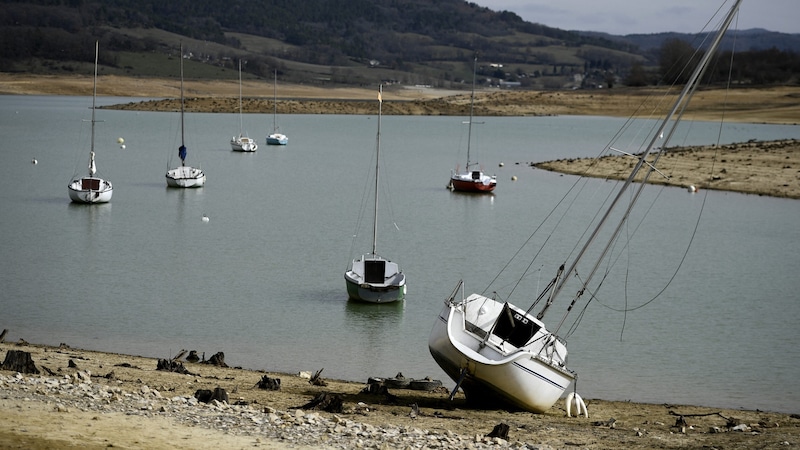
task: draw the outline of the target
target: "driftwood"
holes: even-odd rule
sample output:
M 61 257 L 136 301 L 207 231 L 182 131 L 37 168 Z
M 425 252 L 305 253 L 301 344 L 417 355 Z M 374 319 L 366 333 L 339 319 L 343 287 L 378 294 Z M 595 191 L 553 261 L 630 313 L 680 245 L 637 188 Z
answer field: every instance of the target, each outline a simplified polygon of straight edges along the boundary
M 40 372 L 36 367 L 31 357 L 31 353 L 17 350 L 9 350 L 6 354 L 5 359 L 0 369 L 19 372 L 25 374 L 39 374 Z
M 198 375 L 192 373 L 186 369 L 184 365 L 180 362 L 172 360 L 163 359 L 159 359 L 158 361 L 156 370 L 162 371 L 173 372 L 182 374 L 193 375 Z
M 5 337 L 8 332 L 8 329 L 3 329 L 2 333 L 1 331 L 0 334 L 0 343 L 4 342 Z
M 499 423 L 501 424 L 496 425 L 492 431 L 485 437 L 495 437 L 500 438 L 504 440 L 508 440 L 509 425 L 503 423 Z
M 257 384 L 256 382 L 256 387 L 261 389 L 272 390 L 280 390 L 281 382 L 280 378 L 271 378 L 265 374 Z
M 196 363 L 200 361 L 200 359 L 198 355 L 196 350 L 190 350 L 188 356 L 186 356 L 186 360 L 187 362 Z
M 323 368 L 319 370 L 310 378 L 309 383 L 316 386 L 327 386 L 327 382 L 320 376 L 324 368 Z
M 719 412 L 704 413 L 686 414 L 677 413 L 670 410 L 669 413 L 671 415 L 678 416 L 675 423 L 674 427 L 682 428 L 688 426 L 688 422 L 683 418 L 688 417 L 699 417 L 710 416 L 715 415 L 720 417 L 726 421 L 726 428 L 732 428 L 740 424 L 739 420 L 735 418 L 731 417 L 727 417 Z
M 221 402 L 228 402 L 229 398 L 227 393 L 224 388 L 216 387 L 213 391 L 205 389 L 200 389 L 195 392 L 194 397 L 199 401 L 203 403 L 209 403 L 214 400 Z
M 303 409 L 311 409 L 315 410 L 320 409 L 332 413 L 343 413 L 343 398 L 338 394 L 320 393 L 312 401 L 300 407 Z
M 223 352 L 219 352 L 215 354 L 208 360 L 203 363 L 208 364 L 214 365 L 220 367 L 228 367 L 224 360 L 224 354 Z
M 183 349 L 171 359 L 174 361 L 179 361 L 187 352 L 187 350 Z

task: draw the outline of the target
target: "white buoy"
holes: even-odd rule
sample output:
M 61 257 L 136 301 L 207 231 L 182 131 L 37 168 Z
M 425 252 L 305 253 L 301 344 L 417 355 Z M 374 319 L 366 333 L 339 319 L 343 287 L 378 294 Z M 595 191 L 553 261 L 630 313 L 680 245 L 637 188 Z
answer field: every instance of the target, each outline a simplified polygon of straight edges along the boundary
M 502 162 L 500 162 L 499 165 L 499 167 L 504 167 L 504 163 Z
M 33 165 L 38 164 L 38 162 L 36 158 L 35 158 L 31 161 Z
M 121 149 L 125 149 L 126 147 L 125 143 L 124 145 L 123 143 L 120 147 Z
M 688 187 L 688 191 L 691 193 L 695 193 L 697 190 L 697 188 L 693 185 L 691 185 Z
M 204 214 L 202 217 L 202 221 L 205 222 L 209 222 L 209 218 L 208 216 Z
M 512 176 L 511 179 L 512 181 L 516 181 L 517 180 L 517 176 Z
M 117 140 L 118 143 L 120 144 L 124 144 L 125 141 L 124 140 L 122 137 L 119 137 Z

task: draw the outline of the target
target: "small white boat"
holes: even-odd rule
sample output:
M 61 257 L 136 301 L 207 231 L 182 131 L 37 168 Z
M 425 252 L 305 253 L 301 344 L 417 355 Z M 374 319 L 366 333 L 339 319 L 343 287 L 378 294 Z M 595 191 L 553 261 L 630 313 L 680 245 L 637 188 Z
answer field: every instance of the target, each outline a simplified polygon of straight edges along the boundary
M 276 93 L 277 85 L 277 71 L 275 71 L 274 81 L 274 85 L 273 89 L 274 93 L 273 104 L 274 108 L 273 119 L 273 133 L 268 135 L 266 138 L 266 143 L 269 145 L 288 145 L 288 138 L 286 135 L 279 132 L 279 128 L 277 125 L 277 97 Z
M 379 93 L 379 109 L 376 153 L 373 229 L 372 253 L 354 259 L 344 274 L 349 298 L 354 300 L 372 303 L 388 303 L 403 300 L 406 293 L 406 280 L 405 275 L 400 269 L 398 264 L 382 257 L 377 254 L 378 204 L 379 178 L 380 151 L 381 108 L 382 102 L 380 90 Z
M 68 186 L 68 191 L 71 202 L 92 204 L 95 203 L 106 203 L 111 200 L 113 193 L 113 187 L 111 182 L 100 177 L 96 176 L 97 170 L 95 156 L 95 125 L 97 71 L 98 65 L 99 43 L 96 42 L 95 66 L 94 77 L 92 110 L 91 125 L 91 145 L 89 155 L 88 176 L 74 177 L 70 182 Z
M 532 261 L 524 261 L 525 271 L 522 276 L 515 276 L 512 292 L 532 267 L 539 266 L 537 257 L 556 258 L 554 278 L 532 300 L 530 308 L 524 309 L 502 300 L 496 290 L 490 297 L 481 294 L 463 295 L 463 282 L 459 282 L 435 320 L 429 339 L 429 350 L 435 361 L 457 383 L 450 399 L 462 388 L 468 401 L 498 405 L 509 404 L 528 411 L 539 413 L 547 411 L 576 379 L 576 373 L 568 368 L 566 339 L 580 323 L 589 304 L 597 298 L 603 284 L 621 283 L 619 292 L 625 292 L 630 267 L 623 267 L 620 274 L 613 272 L 614 264 L 627 255 L 629 241 L 639 223 L 629 223 L 633 209 L 651 175 L 660 172 L 656 164 L 680 122 L 681 116 L 711 60 L 716 54 L 723 36 L 738 10 L 741 0 L 735 0 L 717 33 L 669 112 L 657 128 L 650 124 L 645 125 L 647 139 L 641 144 L 642 152 L 635 155 L 638 160 L 626 180 L 607 196 L 589 193 L 596 202 L 598 196 L 605 207 L 599 208 L 587 227 L 580 227 L 575 245 L 552 237 L 554 231 L 563 227 L 564 213 L 555 220 L 557 226 L 544 232 L 547 236 Z M 557 303 L 566 311 L 552 330 L 545 327 L 544 318 L 549 309 Z M 574 401 L 579 405 L 576 412 L 587 414 L 579 396 L 575 393 L 567 398 L 567 405 Z M 563 326 L 569 315 L 575 320 L 572 325 Z M 554 254 L 568 252 L 562 260 Z M 559 250 L 551 250 L 549 244 L 555 245 Z M 580 213 L 586 213 L 584 204 Z M 609 145 L 605 150 L 615 150 Z
M 243 131 L 242 114 L 243 116 L 242 105 L 242 90 L 241 67 L 241 60 L 239 60 L 239 125 L 240 130 L 238 135 L 231 138 L 230 144 L 233 151 L 246 152 L 254 152 L 257 150 L 258 146 L 255 140 L 248 137 L 246 133 Z
M 178 150 L 178 155 L 181 162 L 179 166 L 172 168 L 168 168 L 166 175 L 166 179 L 168 187 L 186 188 L 196 188 L 204 186 L 207 177 L 201 168 L 186 165 L 187 149 L 185 145 L 184 108 L 183 67 L 183 53 L 181 44 L 180 53 L 180 58 L 181 86 L 180 84 L 181 100 L 180 120 L 181 128 L 181 144 Z
M 477 58 L 474 58 L 473 79 L 470 108 L 470 115 L 468 124 L 467 155 L 466 164 L 463 171 L 458 167 L 451 172 L 451 178 L 448 186 L 451 190 L 456 191 L 476 193 L 490 193 L 496 188 L 497 180 L 495 175 L 488 175 L 483 172 L 479 164 L 470 159 L 472 133 L 474 106 L 475 86 L 475 75 L 477 64 Z

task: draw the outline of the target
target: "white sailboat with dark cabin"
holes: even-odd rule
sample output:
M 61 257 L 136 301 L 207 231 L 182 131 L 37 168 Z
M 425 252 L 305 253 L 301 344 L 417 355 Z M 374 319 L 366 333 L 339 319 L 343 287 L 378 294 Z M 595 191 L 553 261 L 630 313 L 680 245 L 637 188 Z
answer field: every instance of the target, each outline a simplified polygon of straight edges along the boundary
M 180 50 L 180 74 L 181 78 L 180 85 L 180 130 L 181 144 L 178 149 L 178 156 L 180 160 L 180 166 L 169 168 L 173 165 L 169 165 L 165 176 L 168 187 L 185 188 L 196 188 L 204 186 L 207 177 L 201 168 L 187 165 L 186 160 L 188 152 L 185 142 L 185 134 L 184 117 L 185 107 L 183 77 L 184 79 L 183 62 L 183 51 L 181 45 Z
M 378 211 L 380 160 L 382 85 L 378 97 L 379 108 L 378 123 L 378 129 L 376 139 L 374 204 L 373 215 L 372 252 L 354 259 L 344 274 L 349 298 L 354 300 L 371 303 L 389 303 L 403 300 L 406 293 L 406 277 L 397 263 L 378 255 L 377 250 Z
M 95 118 L 96 104 L 99 43 L 96 42 L 95 62 L 92 103 L 91 124 L 91 143 L 89 155 L 88 176 L 73 177 L 68 186 L 68 191 L 71 202 L 92 204 L 95 203 L 106 203 L 111 200 L 113 193 L 113 187 L 110 181 L 97 176 L 97 169 L 95 157 L 95 123 L 97 122 Z
M 524 261 L 525 271 L 538 266 L 537 260 L 546 250 L 548 257 L 566 251 L 567 257 L 552 265 L 556 276 L 534 297 L 528 309 L 516 306 L 496 292 L 490 296 L 474 293 L 464 298 L 464 284 L 460 280 L 436 318 L 429 339 L 429 350 L 435 361 L 456 383 L 451 400 L 459 388 L 463 390 L 468 401 L 508 404 L 531 412 L 540 413 L 547 411 L 576 379 L 577 374 L 567 366 L 567 338 L 579 324 L 589 303 L 597 299 L 601 286 L 619 280 L 619 291 L 624 293 L 629 267 L 621 268 L 618 278 L 610 278 L 611 271 L 628 250 L 629 241 L 639 224 L 628 224 L 635 206 L 652 174 L 662 174 L 656 166 L 679 123 L 684 111 L 717 50 L 722 38 L 738 11 L 741 0 L 736 0 L 721 21 L 719 29 L 671 109 L 657 126 L 649 122 L 643 126 L 647 138 L 628 141 L 642 148 L 634 155 L 638 160 L 626 180 L 606 197 L 601 195 L 604 206 L 585 229 L 580 229 L 576 245 L 563 245 L 557 250 L 549 250 L 549 244 L 561 245 L 563 241 L 551 239 L 553 230 L 564 227 L 563 215 L 558 215 L 552 230 L 547 230 L 532 262 Z M 554 328 L 546 327 L 544 318 L 549 309 L 557 304 L 562 305 L 566 312 Z M 567 411 L 573 401 L 586 408 L 575 391 L 567 396 Z M 566 288 L 577 293 L 561 301 Z M 563 326 L 571 313 L 575 321 L 571 326 Z M 616 150 L 610 144 L 603 149 L 610 153 Z M 516 278 L 520 282 L 528 272 Z

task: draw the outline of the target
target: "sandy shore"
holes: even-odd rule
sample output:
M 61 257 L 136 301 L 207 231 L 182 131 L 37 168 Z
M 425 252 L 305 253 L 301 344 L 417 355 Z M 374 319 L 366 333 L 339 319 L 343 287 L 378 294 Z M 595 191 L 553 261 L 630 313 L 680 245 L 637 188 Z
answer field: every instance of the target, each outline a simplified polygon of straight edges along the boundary
M 658 167 L 668 178 L 658 175 L 652 176 L 649 182 L 680 187 L 696 191 L 708 189 L 731 191 L 749 194 L 800 199 L 800 140 L 781 140 L 777 141 L 740 143 L 716 147 L 710 146 L 678 148 L 670 149 L 658 163 Z M 535 163 L 535 167 L 562 173 L 609 179 L 626 179 L 637 160 L 630 156 L 606 156 L 600 159 L 567 159 Z
M 191 374 L 157 370 L 158 359 L 17 342 L 0 344 L 0 356 L 10 351 L 28 352 L 41 375 L 19 375 L 12 371 L 0 370 L 0 447 L 37 449 L 54 448 L 180 448 L 191 449 L 232 448 L 421 448 L 420 441 L 430 448 L 648 449 L 659 448 L 722 448 L 726 449 L 785 448 L 800 445 L 800 416 L 758 411 L 733 410 L 683 405 L 656 405 L 586 399 L 590 417 L 567 417 L 561 401 L 544 414 L 470 408 L 460 393 L 451 402 L 445 389 L 431 391 L 392 389 L 382 394 L 363 393 L 369 377 L 395 374 L 364 374 L 364 383 L 325 380 L 326 386 L 313 385 L 296 374 L 274 373 L 220 367 L 177 359 Z M 228 404 L 185 404 L 199 389 L 223 388 L 229 396 Z M 344 401 L 341 412 L 328 412 L 301 408 L 323 393 L 336 394 Z M 508 440 L 485 438 L 497 424 L 509 425 Z M 255 386 L 265 376 L 280 380 L 280 390 L 264 390 Z M 411 404 L 418 404 L 419 414 L 410 418 Z M 244 418 L 244 425 L 234 426 L 227 422 Z M 52 388 L 61 379 L 62 387 Z M 321 368 L 308 367 L 312 373 Z

